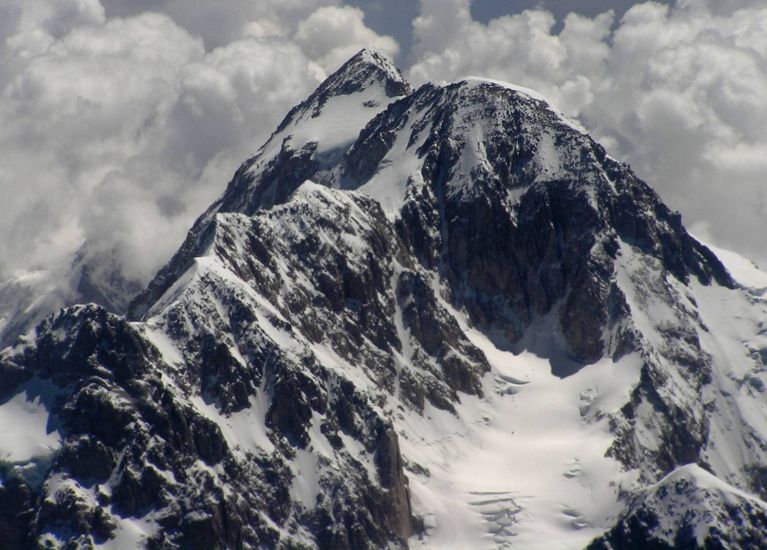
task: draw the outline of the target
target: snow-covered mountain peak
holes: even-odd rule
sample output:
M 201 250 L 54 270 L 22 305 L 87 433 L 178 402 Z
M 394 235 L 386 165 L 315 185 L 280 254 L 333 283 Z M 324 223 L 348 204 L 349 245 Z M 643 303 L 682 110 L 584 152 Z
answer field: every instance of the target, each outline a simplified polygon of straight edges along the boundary
M 480 78 L 410 90 L 387 60 L 363 50 L 292 111 L 261 150 L 239 169 L 223 196 L 196 222 L 183 245 L 131 307 L 130 322 L 96 307 L 66 309 L 0 355 L 0 428 L 27 417 L 36 430 L 0 469 L 0 492 L 16 504 L 0 508 L 0 526 L 14 524 L 13 540 L 90 543 L 113 540 L 115 546 L 189 547 L 450 548 L 559 547 L 644 548 L 643 543 L 750 544 L 764 532 L 767 491 L 767 415 L 763 405 L 767 382 L 767 304 L 756 268 L 738 269 L 739 288 L 715 254 L 688 234 L 680 220 L 650 187 L 536 93 Z M 0 459 L 13 445 L 0 437 Z
M 208 219 L 216 211 L 233 211 L 251 213 L 256 209 L 284 201 L 301 182 L 312 177 L 319 170 L 334 166 L 356 139 L 361 129 L 373 118 L 395 100 L 411 92 L 411 88 L 394 65 L 380 53 L 370 50 L 362 50 L 333 73 L 305 100 L 291 109 L 275 131 L 257 153 L 243 164 L 219 201 L 215 203 L 204 217 Z M 287 170 L 294 173 L 295 177 L 276 177 Z
M 388 105 L 391 100 L 409 94 L 412 90 L 400 72 L 385 55 L 364 48 L 333 73 L 305 100 L 290 111 L 263 149 L 268 150 L 269 144 L 289 139 L 294 150 L 314 141 L 318 151 L 327 152 L 342 146 L 355 137 L 362 125 Z
M 392 97 L 407 95 L 412 89 L 399 70 L 388 57 L 377 51 L 370 49 L 363 49 L 345 63 L 326 80 L 316 91 L 321 95 L 347 95 L 364 90 L 372 85 L 382 85 L 387 96 Z

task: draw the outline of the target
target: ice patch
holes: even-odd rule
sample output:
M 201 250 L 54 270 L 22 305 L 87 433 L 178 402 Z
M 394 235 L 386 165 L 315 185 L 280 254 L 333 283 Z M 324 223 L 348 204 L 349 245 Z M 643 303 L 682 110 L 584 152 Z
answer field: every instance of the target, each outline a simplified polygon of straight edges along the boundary
M 0 404 L 0 460 L 22 465 L 36 458 L 50 456 L 61 446 L 60 434 L 50 416 L 49 411 L 57 390 L 53 384 L 38 379 L 34 379 L 22 386 L 22 390 Z

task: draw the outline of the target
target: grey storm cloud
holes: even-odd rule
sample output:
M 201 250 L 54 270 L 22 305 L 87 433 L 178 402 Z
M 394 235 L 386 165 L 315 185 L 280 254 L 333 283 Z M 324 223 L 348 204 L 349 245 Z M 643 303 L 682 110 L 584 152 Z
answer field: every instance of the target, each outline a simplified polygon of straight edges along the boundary
M 352 5 L 330 0 L 222 0 L 218 2 L 164 0 L 5 0 L 0 6 L 0 188 L 5 213 L 0 219 L 0 280 L 36 270 L 65 270 L 85 241 L 91 254 L 110 258 L 126 278 L 143 283 L 170 257 L 194 219 L 221 191 L 238 164 L 256 150 L 286 112 L 344 60 L 362 47 L 376 48 L 401 60 L 411 81 L 448 80 L 475 74 L 506 80 L 541 91 L 567 113 L 580 119 L 617 159 L 629 161 L 704 237 L 760 260 L 767 260 L 762 241 L 765 233 L 767 152 L 767 8 L 756 2 L 681 0 L 673 7 L 651 1 L 600 14 L 568 15 L 562 22 L 543 7 L 496 17 L 478 2 L 473 12 L 469 0 L 421 0 L 416 19 L 406 10 L 385 11 L 386 3 L 358 0 Z M 381 24 L 372 28 L 365 13 Z M 561 16 L 563 2 L 554 11 Z

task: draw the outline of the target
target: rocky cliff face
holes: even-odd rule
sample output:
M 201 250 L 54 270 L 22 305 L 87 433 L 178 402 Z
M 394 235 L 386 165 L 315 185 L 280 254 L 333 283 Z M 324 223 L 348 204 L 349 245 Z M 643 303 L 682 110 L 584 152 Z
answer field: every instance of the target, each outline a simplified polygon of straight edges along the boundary
M 6 511 L 2 524 L 20 547 L 63 543 L 89 546 L 120 538 L 127 522 L 138 519 L 144 524 L 145 546 L 161 548 L 219 548 L 317 545 L 326 548 L 360 548 L 402 544 L 412 532 L 408 490 L 394 432 L 353 385 L 327 371 L 308 352 L 288 356 L 263 334 L 251 334 L 248 361 L 233 357 L 227 341 L 217 341 L 202 329 L 184 364 L 171 365 L 143 331 L 95 306 L 80 306 L 65 310 L 39 326 L 35 344 L 3 357 L 3 389 L 39 399 L 60 437 L 55 449 L 48 457 L 35 457 L 27 464 L 6 464 L 5 498 L 18 500 L 20 505 Z M 270 404 L 264 411 L 251 404 L 268 395 Z
M 555 541 L 569 546 L 637 544 L 735 544 L 758 537 L 764 504 L 767 416 L 762 406 L 765 341 L 760 293 L 737 283 L 715 255 L 691 236 L 655 192 L 573 123 L 532 92 L 480 78 L 412 90 L 395 67 L 375 52 L 362 51 L 291 111 L 264 146 L 238 170 L 223 196 L 198 219 L 181 248 L 130 307 L 129 321 L 90 305 L 63 310 L 0 355 L 0 421 L 23 420 L 35 428 L 3 447 L 0 530 L 14 546 L 128 544 L 159 548 L 321 547 L 334 548 L 505 546 L 511 539 L 527 547 Z M 738 498 L 689 481 L 700 500 L 666 499 L 691 463 Z M 681 535 L 659 528 L 696 501 Z M 688 537 L 713 515 L 718 523 L 715 535 Z M 729 522 L 748 525 L 748 538 L 738 535 Z M 720 514 L 720 497 L 733 505 Z

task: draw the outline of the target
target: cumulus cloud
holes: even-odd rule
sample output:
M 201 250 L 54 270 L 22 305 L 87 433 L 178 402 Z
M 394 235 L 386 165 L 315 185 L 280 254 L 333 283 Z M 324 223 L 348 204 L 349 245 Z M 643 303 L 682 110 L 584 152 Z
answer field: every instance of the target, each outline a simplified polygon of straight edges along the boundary
M 472 20 L 467 0 L 435 0 L 421 0 L 421 15 L 413 23 L 416 42 L 410 76 L 415 81 L 454 79 L 474 73 L 506 80 L 540 90 L 569 115 L 578 117 L 615 156 L 629 162 L 675 208 L 680 209 L 694 229 L 721 244 L 767 263 L 763 240 L 767 227 L 767 190 L 764 183 L 767 176 L 767 141 L 763 131 L 767 122 L 767 8 L 760 2 L 682 0 L 674 8 L 653 2 L 636 4 L 617 23 L 611 11 L 591 19 L 570 13 L 560 34 L 553 33 L 555 18 L 546 10 L 532 10 L 482 23 Z
M 225 61 L 227 51 L 205 52 L 202 43 L 163 15 L 149 13 L 125 19 L 115 19 L 79 26 L 58 39 L 51 36 L 47 47 L 30 58 L 2 89 L 2 132 L 0 136 L 0 172 L 12 215 L 2 217 L 0 232 L 12 238 L 2 240 L 0 256 L 9 260 L 3 268 L 52 265 L 63 259 L 87 239 L 93 249 L 117 247 L 128 277 L 145 279 L 179 239 L 193 212 L 200 211 L 222 186 L 202 179 L 206 165 L 248 134 L 247 122 L 273 123 L 272 103 L 260 94 L 260 82 L 253 72 L 266 71 L 269 86 L 285 85 L 287 92 L 272 101 L 289 103 L 310 87 L 312 75 L 299 51 L 281 56 L 274 52 L 258 52 L 259 43 L 238 45 L 257 55 L 246 70 Z M 38 45 L 37 38 L 13 43 L 21 53 Z M 284 63 L 277 72 L 272 65 L 279 60 Z M 162 246 L 144 246 L 149 242 L 161 242 Z
M 364 15 L 361 9 L 347 6 L 341 7 L 328 6 L 318 9 L 298 25 L 295 40 L 312 58 L 317 60 L 326 70 L 330 71 L 336 68 L 362 48 L 367 47 L 378 50 L 392 57 L 396 56 L 399 50 L 398 44 L 390 36 L 379 36 L 364 24 Z
M 66 271 L 83 243 L 96 262 L 112 263 L 125 278 L 143 283 L 172 255 L 194 219 L 219 195 L 236 166 L 259 147 L 289 108 L 309 94 L 347 52 L 371 45 L 395 53 L 397 44 L 365 27 L 362 11 L 321 0 L 263 1 L 230 0 L 193 7 L 181 0 L 117 2 L 90 0 L 11 0 L 0 5 L 0 189 L 5 213 L 0 219 L 0 281 L 14 273 L 38 269 Z M 321 33 L 332 30 L 330 18 L 339 17 L 346 28 L 328 41 Z
M 552 31 L 556 20 L 549 11 L 529 10 L 517 15 L 497 18 L 485 25 L 471 19 L 466 0 L 449 0 L 453 5 L 451 10 L 442 10 L 442 0 L 424 0 L 422 4 L 424 12 L 414 21 L 414 30 L 419 41 L 416 45 L 417 62 L 410 69 L 410 77 L 417 82 L 435 79 L 452 79 L 468 75 L 502 77 L 552 96 L 564 110 L 573 115 L 579 114 L 581 108 L 592 100 L 594 87 L 604 72 L 604 61 L 610 51 L 604 42 L 613 20 L 612 11 L 592 19 L 572 14 L 568 16 L 562 33 L 556 36 Z M 452 29 L 447 36 L 441 31 L 445 28 Z

